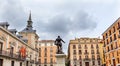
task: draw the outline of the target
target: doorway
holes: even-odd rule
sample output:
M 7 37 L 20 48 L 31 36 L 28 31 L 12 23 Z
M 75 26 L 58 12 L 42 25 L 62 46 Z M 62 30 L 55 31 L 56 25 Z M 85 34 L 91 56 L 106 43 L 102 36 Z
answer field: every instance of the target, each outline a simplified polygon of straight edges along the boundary
M 113 61 L 113 65 L 116 66 L 116 63 L 114 58 Z
M 85 62 L 85 66 L 89 66 L 89 62 Z
M 0 66 L 3 66 L 3 59 L 0 59 Z

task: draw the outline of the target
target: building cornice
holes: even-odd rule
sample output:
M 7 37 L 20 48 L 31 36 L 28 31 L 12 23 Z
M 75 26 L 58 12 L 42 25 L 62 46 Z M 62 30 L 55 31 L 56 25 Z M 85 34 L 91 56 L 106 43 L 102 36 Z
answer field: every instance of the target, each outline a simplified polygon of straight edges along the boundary
M 33 50 L 35 50 L 36 52 L 36 50 L 28 45 L 26 44 L 28 43 L 26 43 L 20 39 L 15 35 L 12 34 L 12 33 L 0 26 L 0 29 L 8 34 L 14 38 L 21 42 L 25 45 Z

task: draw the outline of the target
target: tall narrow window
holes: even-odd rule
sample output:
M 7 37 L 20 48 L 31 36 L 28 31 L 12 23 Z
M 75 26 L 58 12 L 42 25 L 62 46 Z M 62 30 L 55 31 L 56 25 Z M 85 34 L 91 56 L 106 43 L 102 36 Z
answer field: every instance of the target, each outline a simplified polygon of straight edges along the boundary
M 113 27 L 113 32 L 115 32 L 115 27 Z
M 73 45 L 73 49 L 76 49 L 76 45 Z
M 81 45 L 78 45 L 78 48 L 81 49 Z
M 22 66 L 22 62 L 20 62 L 20 66 Z
M 110 42 L 112 42 L 112 37 L 110 37 Z
M 81 50 L 79 50 L 79 54 L 82 54 Z
M 108 36 L 106 32 L 106 34 L 106 39 Z
M 98 61 L 98 65 L 100 65 L 100 61 Z
M 14 61 L 11 61 L 11 66 L 14 66 Z
M 95 61 L 92 61 L 92 64 L 95 65 Z
M 94 48 L 92 43 L 91 48 Z
M 109 35 L 111 35 L 111 30 L 109 30 Z
M 76 50 L 73 50 L 73 54 L 76 54 Z
M 51 57 L 50 62 L 53 63 L 53 58 L 52 59 Z
M 116 40 L 116 34 L 114 34 L 114 40 Z
M 111 50 L 113 50 L 113 45 L 111 43 Z
M 47 59 L 45 57 L 44 61 L 45 65 L 47 63 Z
M 81 56 L 79 56 L 79 60 L 81 60 Z
M 120 29 L 120 25 L 118 21 L 118 29 Z
M 0 55 L 2 53 L 2 49 L 3 45 L 0 41 Z

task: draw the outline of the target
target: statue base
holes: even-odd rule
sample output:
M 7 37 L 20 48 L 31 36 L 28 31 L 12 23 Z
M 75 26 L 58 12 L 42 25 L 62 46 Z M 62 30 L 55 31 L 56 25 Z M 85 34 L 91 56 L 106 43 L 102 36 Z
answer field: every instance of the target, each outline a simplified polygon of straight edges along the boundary
M 56 54 L 56 66 L 65 66 L 65 60 L 66 56 L 63 52 L 63 54 Z

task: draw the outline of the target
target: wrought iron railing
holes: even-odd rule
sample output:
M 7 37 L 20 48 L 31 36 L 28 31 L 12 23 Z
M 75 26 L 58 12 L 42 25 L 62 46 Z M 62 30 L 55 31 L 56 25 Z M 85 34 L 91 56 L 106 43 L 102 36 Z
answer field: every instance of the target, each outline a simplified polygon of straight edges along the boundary
M 24 62 L 25 58 L 26 57 L 21 57 L 19 53 L 19 55 L 17 54 L 12 53 L 8 51 L 1 50 L 0 52 L 0 56 L 2 56 L 15 59 L 19 60 L 23 60 Z

